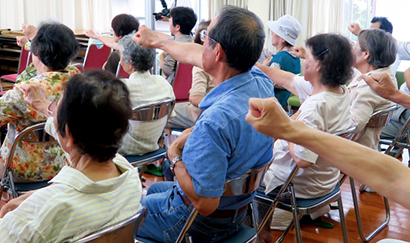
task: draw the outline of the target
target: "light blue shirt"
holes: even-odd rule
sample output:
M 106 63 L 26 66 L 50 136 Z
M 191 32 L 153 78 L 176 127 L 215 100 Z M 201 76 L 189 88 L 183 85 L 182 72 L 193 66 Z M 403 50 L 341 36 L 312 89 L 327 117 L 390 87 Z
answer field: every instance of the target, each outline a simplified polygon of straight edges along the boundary
M 223 193 L 223 188 L 226 180 L 237 178 L 242 175 L 250 169 L 258 168 L 268 163 L 272 157 L 272 151 L 273 139 L 258 132 L 244 120 L 249 109 L 248 100 L 253 97 L 262 98 L 274 97 L 274 88 L 271 80 L 257 67 L 253 67 L 251 71 L 243 73 L 225 81 L 216 87 L 206 95 L 199 105 L 199 109 L 206 109 L 196 123 L 193 131 L 186 142 L 183 152 L 183 161 L 192 179 L 195 192 L 199 195 L 205 197 L 221 197 Z M 249 203 L 255 195 L 250 194 L 239 197 L 222 197 L 218 209 L 237 209 Z M 178 183 L 177 184 L 180 193 L 184 195 Z

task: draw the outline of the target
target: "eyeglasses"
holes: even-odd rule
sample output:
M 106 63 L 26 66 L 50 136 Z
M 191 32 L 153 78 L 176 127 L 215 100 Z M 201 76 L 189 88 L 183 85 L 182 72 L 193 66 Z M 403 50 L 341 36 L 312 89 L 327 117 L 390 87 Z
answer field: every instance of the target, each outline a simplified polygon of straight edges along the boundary
M 57 112 L 57 102 L 59 101 L 55 101 L 51 103 L 50 103 L 49 107 L 48 105 L 47 111 L 49 115 L 49 116 L 54 117 L 54 116 Z
M 212 41 L 216 43 L 220 43 L 210 37 L 206 34 L 207 32 L 207 30 L 205 29 L 201 31 L 200 34 L 200 40 L 203 42 L 205 42 L 205 38 L 207 38 Z

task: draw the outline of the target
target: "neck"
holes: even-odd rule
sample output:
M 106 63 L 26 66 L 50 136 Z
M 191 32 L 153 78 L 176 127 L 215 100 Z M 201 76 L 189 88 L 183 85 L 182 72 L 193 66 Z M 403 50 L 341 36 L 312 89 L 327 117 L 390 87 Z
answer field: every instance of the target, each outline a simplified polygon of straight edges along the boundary
M 343 94 L 343 89 L 339 86 L 334 87 L 329 85 L 325 85 L 320 82 L 320 79 L 319 79 L 315 81 L 315 84 L 312 83 L 313 88 L 312 95 L 313 95 L 326 91 L 338 94 Z
M 284 45 L 281 46 L 277 48 L 277 52 L 286 51 L 290 49 L 288 46 Z
M 371 71 L 378 69 L 378 68 L 374 66 L 367 63 L 356 67 L 362 74 L 365 74 Z
M 71 167 L 80 171 L 91 180 L 95 182 L 113 178 L 117 177 L 121 174 L 112 159 L 106 161 L 100 162 L 93 159 L 88 155 L 79 153 L 76 150 L 76 153 L 70 153 L 70 157 L 72 161 Z
M 176 38 L 183 35 L 182 33 L 178 31 L 179 32 L 177 32 L 174 34 L 175 38 Z
M 37 68 L 36 66 L 37 74 L 38 75 L 40 75 L 46 72 L 48 72 L 53 71 L 45 65 L 41 63 Z
M 214 77 L 214 82 L 215 86 L 216 86 L 229 79 L 242 73 L 241 71 L 231 68 L 226 65 L 222 65 L 224 66 L 218 67 L 213 74 L 210 75 Z

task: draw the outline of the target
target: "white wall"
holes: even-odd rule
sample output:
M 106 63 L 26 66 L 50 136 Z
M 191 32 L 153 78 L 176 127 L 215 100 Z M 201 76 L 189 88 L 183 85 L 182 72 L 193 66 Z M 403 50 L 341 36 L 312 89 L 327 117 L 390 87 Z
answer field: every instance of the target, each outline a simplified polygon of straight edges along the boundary
M 271 38 L 268 38 L 270 33 L 266 25 L 266 23 L 269 19 L 269 1 L 263 1 L 249 0 L 248 3 L 248 9 L 256 14 L 262 21 L 264 25 L 265 29 L 266 36 L 265 41 L 265 47 L 269 46 L 268 45 L 268 40 Z

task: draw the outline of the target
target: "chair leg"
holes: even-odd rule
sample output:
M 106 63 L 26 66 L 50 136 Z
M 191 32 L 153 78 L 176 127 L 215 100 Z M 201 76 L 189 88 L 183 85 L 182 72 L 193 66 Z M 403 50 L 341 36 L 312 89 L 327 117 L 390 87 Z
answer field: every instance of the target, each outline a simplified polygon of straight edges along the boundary
M 352 194 L 354 205 L 355 214 L 358 228 L 360 237 L 364 242 L 368 242 L 371 239 L 385 227 L 388 225 L 390 218 L 390 212 L 389 208 L 388 199 L 384 197 L 383 196 L 385 206 L 386 216 L 385 221 L 367 236 L 364 235 L 361 219 L 359 207 L 357 197 L 355 186 L 354 179 L 350 177 L 350 182 Z
M 292 220 L 286 229 L 280 237 L 280 238 L 277 239 L 275 243 L 281 243 L 289 232 L 294 225 L 295 223 L 295 219 L 292 219 Z
M 344 243 L 348 243 L 349 242 L 347 232 L 347 228 L 344 213 L 342 201 L 342 198 L 341 195 L 337 201 L 339 210 L 340 220 L 342 230 L 343 240 Z
M 139 172 L 139 178 L 141 179 L 144 172 L 148 164 L 144 164 Z
M 292 184 L 289 185 L 289 186 L 291 193 L 291 202 L 293 215 L 293 219 L 295 227 L 295 233 L 297 240 L 298 243 L 302 243 L 301 231 L 300 224 L 299 214 L 298 209 L 296 203 L 296 198 L 294 188 Z

